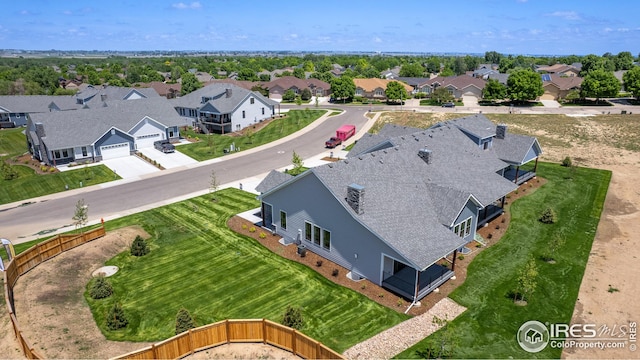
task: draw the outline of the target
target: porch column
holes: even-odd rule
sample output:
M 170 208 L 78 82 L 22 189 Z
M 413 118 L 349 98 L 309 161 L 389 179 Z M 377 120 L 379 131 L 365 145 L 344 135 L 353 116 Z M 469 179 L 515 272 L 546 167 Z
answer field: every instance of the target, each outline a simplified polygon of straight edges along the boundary
M 537 172 L 538 159 L 540 158 L 536 157 L 534 168 L 534 170 L 532 171 Z
M 264 203 L 261 203 L 261 216 L 263 221 L 262 222 L 264 227 L 266 227 L 267 226 L 265 222 L 265 208 Z
M 416 301 L 418 300 L 419 288 L 419 281 L 420 271 L 418 270 L 416 270 L 416 279 L 415 286 L 414 301 Z
M 521 166 L 517 166 L 516 169 L 514 184 L 515 183 L 517 184 L 519 172 L 519 167 Z
M 504 195 L 501 199 L 501 206 L 504 210 L 505 202 L 505 197 Z
M 458 249 L 454 250 L 453 256 L 452 269 L 450 270 L 455 271 L 455 266 L 457 255 L 457 250 Z
M 483 220 L 487 219 L 488 205 L 483 209 L 484 214 L 483 215 Z

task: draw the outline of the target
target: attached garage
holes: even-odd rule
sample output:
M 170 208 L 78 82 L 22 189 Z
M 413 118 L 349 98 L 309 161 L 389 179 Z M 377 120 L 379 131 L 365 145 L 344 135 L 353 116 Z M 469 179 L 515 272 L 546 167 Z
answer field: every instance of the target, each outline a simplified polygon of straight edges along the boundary
M 101 152 L 103 161 L 105 160 L 123 157 L 129 156 L 130 152 L 129 143 L 118 143 L 120 144 L 107 145 L 100 147 Z
M 155 133 L 151 134 L 147 134 L 145 135 L 136 136 L 136 149 L 149 148 L 154 146 L 154 142 L 156 141 L 163 140 L 163 134 L 161 133 Z

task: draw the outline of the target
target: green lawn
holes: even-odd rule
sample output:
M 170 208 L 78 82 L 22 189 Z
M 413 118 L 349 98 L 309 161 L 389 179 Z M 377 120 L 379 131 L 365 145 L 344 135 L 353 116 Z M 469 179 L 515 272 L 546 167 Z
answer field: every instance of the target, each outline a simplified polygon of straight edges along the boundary
M 150 241 L 151 253 L 138 259 L 125 252 L 108 261 L 107 265 L 119 265 L 120 271 L 110 279 L 114 285 L 115 295 L 106 299 L 95 301 L 86 296 L 97 322 L 108 339 L 138 341 L 157 341 L 174 335 L 176 314 L 181 307 L 188 309 L 195 318 L 198 326 L 228 318 L 265 318 L 279 322 L 286 307 L 290 305 L 303 307 L 305 322 L 303 332 L 340 352 L 404 320 L 408 317 L 384 307 L 349 289 L 336 285 L 307 267 L 283 258 L 265 248 L 256 241 L 230 231 L 226 226 L 226 221 L 232 214 L 259 206 L 254 195 L 234 189 L 227 189 L 217 193 L 218 202 L 212 202 L 210 195 L 192 199 L 130 216 L 107 223 L 108 230 L 129 225 L 141 225 L 153 236 Z M 125 330 L 109 331 L 104 325 L 105 312 L 116 301 L 121 302 L 130 321 Z
M 284 137 L 293 133 L 307 126 L 327 112 L 326 110 L 314 110 L 307 108 L 304 110 L 290 110 L 284 118 L 275 120 L 251 136 L 234 136 L 214 134 L 209 135 L 201 134 L 194 135 L 201 139 L 199 142 L 177 146 L 177 150 L 199 161 L 207 160 L 225 155 L 222 149 L 228 149 L 232 143 L 241 150 L 257 147 Z
M 26 137 L 23 132 L 26 129 L 22 128 L 14 128 L 10 129 L 4 129 L 0 130 L 0 158 L 8 158 L 21 155 L 28 151 L 26 141 Z
M 10 203 L 59 192 L 65 190 L 65 185 L 70 189 L 80 188 L 80 181 L 83 187 L 120 179 L 121 178 L 104 165 L 100 165 L 88 167 L 80 167 L 76 170 L 38 175 L 33 169 L 20 165 L 15 165 L 11 167 L 19 174 L 19 177 L 11 180 L 5 180 L 0 177 L 0 204 Z
M 534 193 L 515 202 L 510 208 L 512 220 L 507 233 L 498 243 L 480 253 L 470 265 L 465 283 L 453 292 L 450 297 L 469 309 L 450 323 L 455 338 L 453 358 L 560 358 L 561 350 L 548 347 L 539 353 L 531 354 L 521 349 L 516 341 L 516 332 L 523 323 L 530 320 L 553 323 L 570 323 L 582 278 L 603 206 L 611 175 L 609 171 L 584 168 L 579 168 L 572 179 L 568 179 L 569 171 L 557 164 L 539 163 L 538 174 L 550 181 Z M 508 294 L 515 289 L 517 273 L 530 257 L 534 258 L 538 267 L 537 288 L 526 307 L 516 306 Z M 556 255 L 557 264 L 550 264 L 540 259 L 547 249 L 546 242 L 562 232 L 566 242 Z M 397 358 L 419 358 L 415 351 L 426 348 L 435 337 L 431 336 L 398 355 Z M 558 214 L 558 222 L 551 225 L 542 224 L 537 219 L 547 206 L 552 206 Z

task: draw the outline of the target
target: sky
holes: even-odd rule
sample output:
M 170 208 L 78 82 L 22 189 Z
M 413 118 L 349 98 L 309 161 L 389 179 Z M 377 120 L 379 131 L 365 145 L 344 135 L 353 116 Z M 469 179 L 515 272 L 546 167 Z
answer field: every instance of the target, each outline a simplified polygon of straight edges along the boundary
M 455 1 L 415 0 L 392 1 L 330 0 L 311 1 L 271 0 L 109 0 L 87 1 L 65 0 L 3 0 L 3 19 L 0 23 L 0 48 L 30 50 L 88 50 L 137 51 L 163 50 L 230 51 L 337 51 L 445 53 L 483 53 L 487 51 L 495 51 L 506 54 L 559 55 L 615 54 L 628 50 L 636 57 L 640 51 L 640 1 L 634 0 L 459 0 Z

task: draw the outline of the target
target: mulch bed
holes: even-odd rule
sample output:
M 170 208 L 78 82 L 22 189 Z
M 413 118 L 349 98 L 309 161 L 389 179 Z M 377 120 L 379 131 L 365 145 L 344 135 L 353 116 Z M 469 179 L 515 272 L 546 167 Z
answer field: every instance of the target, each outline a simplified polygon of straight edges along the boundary
M 355 281 L 348 279 L 346 275 L 349 270 L 322 257 L 308 250 L 305 257 L 300 257 L 297 253 L 297 248 L 294 244 L 286 246 L 279 243 L 281 236 L 273 235 L 265 229 L 257 227 L 251 222 L 238 216 L 233 216 L 227 223 L 230 229 L 238 233 L 251 237 L 276 254 L 309 267 L 333 282 L 351 289 L 360 293 L 372 300 L 382 305 L 399 312 L 404 312 L 412 302 L 367 280 Z M 466 279 L 467 267 L 473 258 L 485 248 L 494 244 L 503 236 L 509 226 L 510 214 L 506 212 L 485 226 L 477 231 L 485 240 L 487 246 L 477 247 L 475 241 L 468 246 L 472 252 L 456 259 L 455 272 L 456 280 L 452 279 L 441 285 L 438 292 L 432 292 L 421 300 L 421 305 L 412 307 L 408 314 L 413 316 L 423 314 L 439 301 L 446 297 Z M 507 204 L 512 202 L 521 197 L 531 193 L 536 189 L 546 183 L 546 179 L 536 178 L 520 186 L 518 190 L 508 195 Z M 264 239 L 260 238 L 260 233 L 268 234 Z M 249 232 L 250 227 L 255 227 L 257 231 Z M 338 269 L 338 276 L 333 275 L 335 269 Z M 320 267 L 317 262 L 321 261 Z M 448 260 L 452 261 L 451 256 Z
M 33 159 L 30 154 L 27 153 L 20 156 L 15 157 L 6 161 L 12 165 L 17 165 L 26 166 L 34 170 L 38 174 L 47 174 L 53 172 L 58 172 L 58 169 L 52 168 L 56 170 L 51 171 L 52 167 L 46 166 L 45 171 L 41 167 L 41 163 L 37 160 Z

